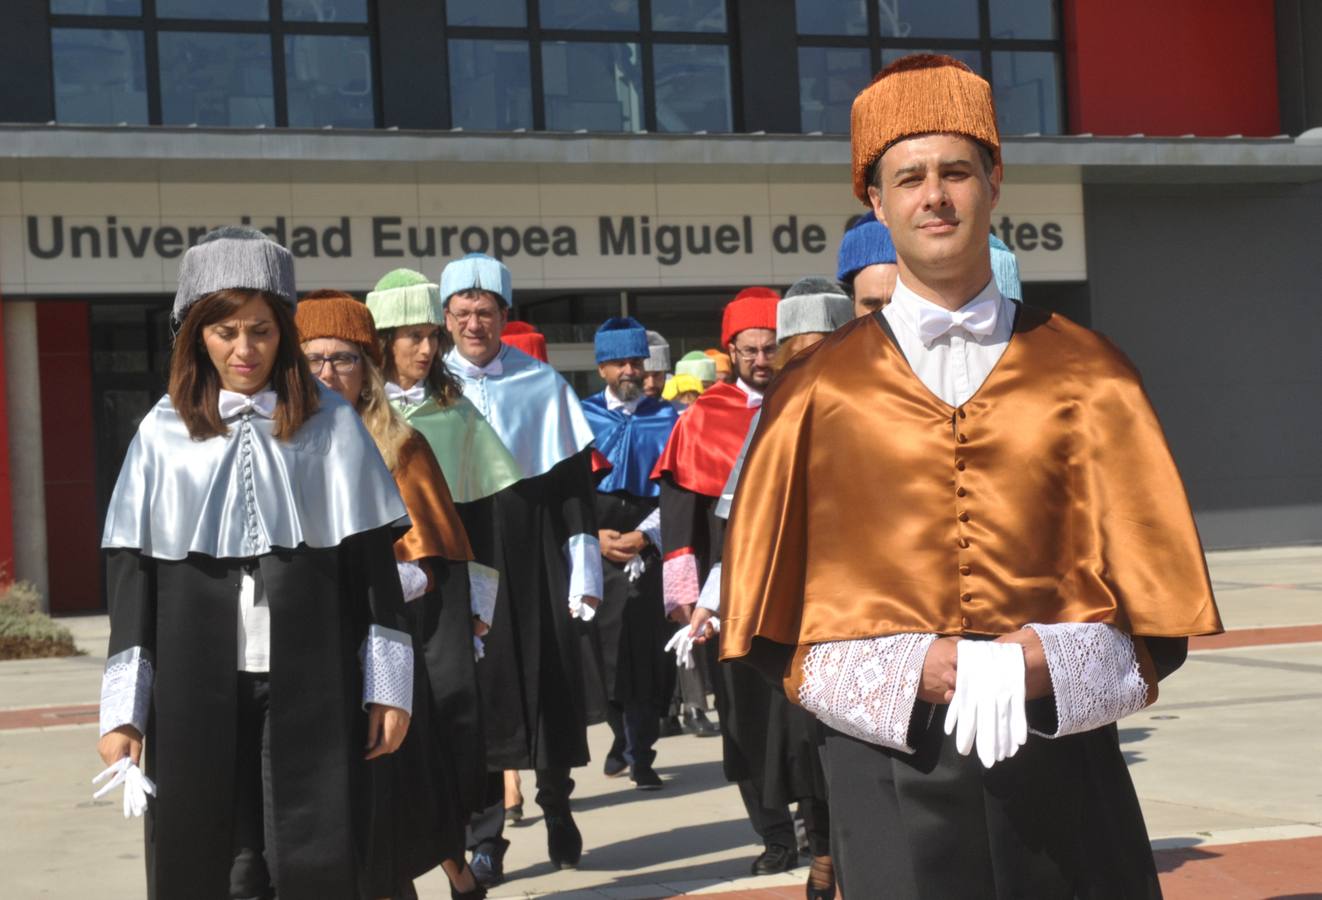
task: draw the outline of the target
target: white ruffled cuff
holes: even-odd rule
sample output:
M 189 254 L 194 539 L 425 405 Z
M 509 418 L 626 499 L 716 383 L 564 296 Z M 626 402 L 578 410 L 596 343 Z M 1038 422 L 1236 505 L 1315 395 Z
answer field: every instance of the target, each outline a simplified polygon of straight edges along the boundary
M 570 573 L 569 596 L 569 604 L 572 611 L 587 608 L 581 601 L 585 597 L 602 598 L 603 573 L 601 551 L 598 537 L 581 533 L 572 536 L 565 545 L 564 552 Z
M 495 569 L 470 560 L 467 565 L 470 588 L 470 607 L 472 615 L 479 619 L 489 628 L 493 625 L 499 585 L 499 572 Z
M 717 563 L 709 572 L 698 599 L 697 606 L 715 613 L 719 613 L 721 594 L 721 563 Z
M 1089 731 L 1112 723 L 1147 706 L 1149 687 L 1141 673 L 1132 637 L 1105 623 L 1062 623 L 1051 625 L 1031 624 L 1027 626 L 1036 632 L 1043 647 L 1055 699 L 1057 726 L 1055 733 L 1049 734 L 1034 729 L 1034 733 L 1051 738 Z
M 426 593 L 428 582 L 427 574 L 417 562 L 406 561 L 397 563 L 403 598 L 405 602 L 412 602 Z
M 645 535 L 649 541 L 658 551 L 662 551 L 660 517 L 660 511 L 659 507 L 653 510 L 635 529 Z
M 799 703 L 830 728 L 870 743 L 909 753 L 908 735 L 926 655 L 937 635 L 922 633 L 908 633 L 876 638 L 819 643 L 810 649 L 803 661 Z
M 364 674 L 363 705 L 373 704 L 394 707 L 412 714 L 414 653 L 410 636 L 403 632 L 378 625 L 371 625 L 363 649 L 363 670 Z
M 124 725 L 132 725 L 141 735 L 145 735 L 154 681 L 154 668 L 148 652 L 140 646 L 135 646 L 114 655 L 107 660 L 103 674 L 100 701 L 100 736 Z
M 700 589 L 697 559 L 691 552 L 684 552 L 673 557 L 664 559 L 662 571 L 664 604 L 667 615 L 682 606 L 696 606 L 700 595 Z

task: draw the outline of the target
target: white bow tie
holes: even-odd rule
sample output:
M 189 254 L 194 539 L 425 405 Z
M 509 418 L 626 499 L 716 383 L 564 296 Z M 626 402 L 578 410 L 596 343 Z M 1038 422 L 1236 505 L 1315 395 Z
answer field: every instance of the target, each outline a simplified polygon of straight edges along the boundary
M 951 311 L 925 303 L 917 306 L 917 324 L 919 336 L 925 346 L 930 346 L 938 338 L 957 327 L 971 335 L 985 337 L 994 333 L 997 322 L 999 308 L 998 297 L 986 297 L 958 311 Z
M 453 356 L 452 363 L 458 370 L 458 374 L 468 378 L 475 379 L 486 377 L 500 376 L 503 372 L 503 367 L 499 354 L 485 366 L 477 366 L 456 352 Z
M 420 405 L 427 399 L 426 382 L 419 382 L 406 390 L 392 382 L 387 382 L 385 386 L 388 401 L 402 400 L 410 405 Z
M 267 389 L 252 395 L 243 394 L 222 389 L 219 391 L 218 408 L 222 420 L 228 419 L 248 413 L 255 413 L 269 419 L 273 417 L 277 402 L 277 396 L 275 391 Z

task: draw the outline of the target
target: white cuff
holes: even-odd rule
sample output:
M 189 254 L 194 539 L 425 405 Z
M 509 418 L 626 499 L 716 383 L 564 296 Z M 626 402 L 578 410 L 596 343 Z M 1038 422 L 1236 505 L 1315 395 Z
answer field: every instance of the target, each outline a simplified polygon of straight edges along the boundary
M 145 735 L 154 681 L 154 669 L 151 659 L 144 648 L 135 646 L 114 655 L 107 660 L 103 674 L 100 701 L 100 736 L 124 725 L 132 725 L 141 735 Z
M 470 608 L 472 615 L 478 618 L 489 628 L 493 625 L 499 585 L 499 572 L 495 569 L 470 560 L 467 565 L 470 588 Z
M 926 654 L 937 635 L 923 633 L 909 633 L 869 639 L 826 642 L 813 646 L 803 660 L 799 704 L 829 727 L 867 742 L 909 753 L 913 752 L 907 741 Z
M 601 599 L 603 578 L 601 550 L 597 537 L 581 533 L 572 536 L 565 545 L 564 552 L 570 573 L 569 586 L 569 601 L 572 609 L 585 595 Z
M 396 563 L 398 570 L 404 601 L 411 602 L 426 593 L 428 582 L 427 574 L 418 563 L 409 561 Z
M 363 705 L 375 704 L 399 708 L 412 715 L 414 654 L 411 637 L 403 632 L 378 625 L 371 625 L 363 649 L 363 670 L 364 674 Z
M 662 551 L 660 517 L 660 511 L 659 507 L 653 510 L 635 529 L 644 534 L 650 542 L 658 551 Z
M 1057 716 L 1057 729 L 1054 734 L 1036 733 L 1051 738 L 1089 731 L 1112 723 L 1146 706 L 1149 687 L 1141 673 L 1133 641 L 1129 635 L 1105 623 L 1062 623 L 1052 625 L 1030 624 L 1042 643 L 1054 694 Z
M 721 594 L 721 563 L 717 563 L 709 572 L 698 599 L 697 606 L 715 613 L 719 613 Z
M 662 572 L 664 604 L 667 615 L 682 606 L 693 606 L 697 604 L 700 594 L 699 576 L 696 557 L 690 552 L 686 552 L 664 560 Z

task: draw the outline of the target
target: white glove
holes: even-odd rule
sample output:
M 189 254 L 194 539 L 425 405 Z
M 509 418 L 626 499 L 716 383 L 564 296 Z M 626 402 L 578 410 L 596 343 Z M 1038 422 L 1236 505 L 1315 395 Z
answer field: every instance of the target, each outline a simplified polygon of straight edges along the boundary
M 623 569 L 630 582 L 636 582 L 645 573 L 646 565 L 641 554 L 638 554 L 628 560 L 624 565 Z
M 691 670 L 695 667 L 692 652 L 694 642 L 690 634 L 690 625 L 684 625 L 677 631 L 667 643 L 663 649 L 667 652 L 674 651 L 676 658 L 676 666 Z
M 955 693 L 947 712 L 945 734 L 955 733 L 956 750 L 966 756 L 976 744 L 979 758 L 985 768 L 1014 755 L 1027 738 L 1023 651 L 1018 644 L 963 640 L 957 644 L 957 679 Z
M 576 618 L 589 623 L 596 615 L 596 609 L 589 604 L 585 603 L 581 597 L 570 600 L 570 608 L 571 618 Z
M 475 661 L 479 661 L 483 659 L 485 655 L 484 644 L 482 637 L 475 635 L 473 637 L 474 657 Z
M 93 786 L 110 777 L 110 781 L 94 793 L 93 799 L 99 799 L 121 784 L 124 788 L 123 813 L 125 818 L 142 816 L 147 808 L 147 796 L 156 796 L 156 786 L 127 755 L 105 769 L 92 780 Z

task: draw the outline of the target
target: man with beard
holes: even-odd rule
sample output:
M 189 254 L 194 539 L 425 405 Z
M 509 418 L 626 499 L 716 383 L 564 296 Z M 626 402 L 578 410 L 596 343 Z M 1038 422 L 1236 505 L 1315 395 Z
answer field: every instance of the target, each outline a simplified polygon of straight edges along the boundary
M 549 861 L 557 868 L 577 866 L 583 842 L 570 812 L 571 769 L 589 762 L 577 619 L 590 620 L 601 595 L 601 562 L 596 527 L 590 456 L 593 434 L 570 387 L 550 366 L 501 341 L 513 295 L 509 270 L 497 259 L 473 253 L 447 265 L 439 282 L 447 327 L 455 345 L 444 360 L 460 381 L 463 393 L 487 420 L 517 463 L 523 478 L 496 494 L 488 520 L 464 521 L 474 548 L 489 548 L 490 559 L 481 560 L 501 573 L 496 606 L 479 671 L 487 754 L 489 806 L 472 818 L 470 833 L 474 875 L 486 886 L 503 880 L 504 769 L 535 769 L 538 803 L 546 818 Z
M 719 382 L 703 393 L 681 419 L 652 475 L 660 481 L 665 607 L 673 622 L 688 625 L 709 571 L 720 561 L 725 524 L 715 509 L 773 373 L 779 294 L 767 288 L 755 287 L 742 290 L 724 309 L 721 337 L 736 377 L 733 384 Z M 765 722 L 759 721 L 758 711 L 766 707 L 767 684 L 758 674 L 743 667 L 717 666 L 711 661 L 722 739 L 725 777 L 738 784 L 751 824 L 764 843 L 764 851 L 751 866 L 754 875 L 787 871 L 797 865 L 797 839 L 788 808 L 764 806 L 762 751 L 752 746 L 765 737 Z
M 1157 682 L 1184 662 L 1188 637 L 1222 630 L 1184 488 L 1138 374 L 1127 358 L 1106 339 L 1054 314 L 1008 300 L 994 282 L 987 234 L 1003 176 L 991 85 L 955 59 L 921 53 L 889 65 L 853 102 L 852 129 L 854 192 L 891 229 L 900 270 L 893 301 L 878 314 L 857 319 L 793 359 L 770 391 L 741 473 L 752 489 L 736 493 L 724 563 L 721 652 L 782 681 L 788 696 L 827 724 L 826 754 L 836 866 L 846 895 L 855 897 L 1157 898 L 1161 892 L 1143 819 L 1114 723 L 1156 700 Z M 839 539 L 842 510 L 867 517 L 848 542 Z
M 606 389 L 583 400 L 583 408 L 594 433 L 596 446 L 611 468 L 597 487 L 596 510 L 604 572 L 604 602 L 593 624 L 599 641 L 599 664 L 614 741 L 603 766 L 606 775 L 613 777 L 628 770 L 638 790 L 659 790 L 663 784 L 652 767 L 660 719 L 674 683 L 674 669 L 665 652 L 666 626 L 659 561 L 660 532 L 658 510 L 659 487 L 649 477 L 679 416 L 669 403 L 644 395 L 645 366 L 649 347 L 646 330 L 633 318 L 611 318 L 595 334 L 595 355 Z
M 671 366 L 670 346 L 664 337 L 656 331 L 647 330 L 648 356 L 644 363 L 643 391 L 646 396 L 656 399 L 661 399 Z

